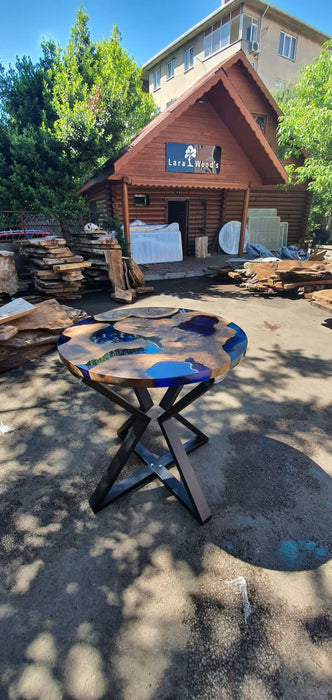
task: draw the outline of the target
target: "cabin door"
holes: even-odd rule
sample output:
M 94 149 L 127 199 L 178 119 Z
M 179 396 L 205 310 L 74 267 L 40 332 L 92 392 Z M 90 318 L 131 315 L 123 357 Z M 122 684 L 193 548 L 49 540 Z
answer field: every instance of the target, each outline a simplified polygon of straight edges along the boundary
M 189 204 L 189 200 L 169 200 L 167 204 L 168 209 L 167 214 L 167 222 L 172 223 L 177 222 L 181 233 L 182 243 L 183 255 L 187 255 L 188 241 L 188 220 Z

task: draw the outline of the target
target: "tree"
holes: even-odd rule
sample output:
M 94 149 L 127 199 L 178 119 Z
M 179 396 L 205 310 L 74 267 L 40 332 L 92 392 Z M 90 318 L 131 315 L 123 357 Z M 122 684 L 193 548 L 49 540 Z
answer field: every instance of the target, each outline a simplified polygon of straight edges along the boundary
M 86 177 L 108 158 L 114 157 L 153 116 L 156 111 L 151 96 L 143 92 L 142 87 L 141 71 L 120 44 L 120 34 L 116 26 L 108 40 L 104 39 L 96 43 L 92 42 L 88 26 L 88 17 L 84 9 L 78 10 L 76 23 L 72 30 L 68 45 L 63 54 L 59 53 L 56 68 L 52 104 L 58 116 L 55 125 L 55 132 L 69 159 L 76 164 L 76 170 Z
M 289 173 L 294 176 L 296 182 L 308 182 L 308 188 L 313 192 L 313 199 L 309 223 L 311 227 L 318 226 L 326 227 L 331 222 L 332 208 L 332 41 L 328 41 L 323 46 L 320 56 L 309 65 L 303 68 L 300 80 L 295 87 L 293 96 L 289 97 L 280 104 L 284 114 L 280 119 L 278 135 L 282 158 L 300 157 L 301 153 L 300 148 L 304 148 L 308 154 L 302 166 L 287 166 Z
M 22 209 L 33 210 L 50 215 L 56 210 L 60 216 L 64 211 L 70 176 L 64 162 L 61 146 L 52 134 L 52 127 L 57 115 L 50 101 L 56 49 L 53 41 L 42 44 L 42 57 L 35 66 L 29 57 L 17 58 L 15 69 L 10 68 L 7 72 L 2 71 L 0 86 L 0 137 L 2 157 L 0 161 L 0 209 Z
M 91 39 L 86 11 L 80 8 L 67 47 L 63 50 L 52 41 L 42 42 L 42 58 L 35 66 L 29 57 L 17 58 L 15 69 L 5 71 L 0 65 L 0 209 L 31 209 L 66 222 L 75 218 L 84 206 L 83 199 L 77 195 L 78 186 L 110 158 L 115 156 L 152 117 L 155 109 L 152 97 L 142 91 L 141 71 L 120 44 L 120 34 L 115 26 L 109 39 L 94 43 Z

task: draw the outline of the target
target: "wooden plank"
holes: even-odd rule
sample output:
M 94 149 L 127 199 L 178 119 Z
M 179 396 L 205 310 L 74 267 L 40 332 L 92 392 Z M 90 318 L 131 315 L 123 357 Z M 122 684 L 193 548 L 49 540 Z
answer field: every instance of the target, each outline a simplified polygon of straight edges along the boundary
M 5 323 L 10 320 L 12 320 L 24 315 L 30 313 L 36 308 L 31 304 L 22 298 L 18 298 L 1 307 L 0 310 L 0 324 Z
M 15 326 L 11 325 L 2 324 L 0 327 L 0 341 L 7 340 L 13 336 L 18 332 L 17 328 Z
M 136 287 L 135 290 L 137 294 L 148 294 L 153 293 L 154 289 L 154 287 L 152 286 L 143 286 L 141 287 Z
M 39 278 L 56 280 L 61 279 L 61 274 L 56 272 L 52 270 L 38 270 L 34 271 L 34 275 L 38 277 Z
M 332 290 L 330 289 L 325 289 L 323 290 L 317 291 L 313 293 L 313 300 L 318 301 L 324 301 L 324 303 L 328 303 L 332 304 Z
M 135 290 L 131 289 L 130 290 L 126 289 L 122 289 L 117 287 L 115 287 L 114 293 L 111 294 L 111 297 L 116 301 L 122 303 L 132 303 L 133 300 L 136 296 Z
M 32 312 L 27 316 L 16 320 L 14 324 L 18 331 L 24 331 L 36 329 L 46 329 L 52 331 L 59 331 L 71 325 L 71 319 L 55 298 L 43 301 L 35 306 Z
M 90 267 L 91 267 L 91 262 L 89 261 L 85 261 L 83 262 L 79 262 L 64 264 L 53 264 L 53 270 L 58 271 L 76 270 L 85 268 Z
M 58 334 L 52 334 L 48 331 L 42 330 L 29 330 L 19 332 L 5 341 L 2 342 L 0 348 L 0 356 L 5 354 L 5 348 L 13 348 L 22 349 L 27 347 L 31 348 L 37 345 L 48 344 L 52 343 L 56 346 Z
M 123 269 L 122 256 L 122 252 L 120 246 L 119 247 L 104 251 L 105 258 L 110 281 L 112 285 L 114 290 L 119 289 L 125 290 L 125 282 Z
M 44 248 L 48 248 L 58 246 L 62 246 L 66 245 L 66 240 L 63 238 L 49 237 L 51 238 L 44 238 L 28 239 L 27 241 L 23 241 L 19 244 L 27 247 L 34 246 Z
M 24 349 L 10 348 L 3 352 L 0 351 L 0 373 L 1 373 L 19 366 L 28 361 L 32 360 L 41 355 L 55 348 L 54 342 L 37 345 L 33 347 L 26 346 Z

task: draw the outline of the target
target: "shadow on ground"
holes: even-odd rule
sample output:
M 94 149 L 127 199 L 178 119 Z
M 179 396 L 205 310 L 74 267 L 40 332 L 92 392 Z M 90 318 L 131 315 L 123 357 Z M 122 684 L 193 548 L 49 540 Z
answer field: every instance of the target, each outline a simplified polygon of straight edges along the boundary
M 240 368 L 184 413 L 212 439 L 190 458 L 212 509 L 213 519 L 203 527 L 157 481 L 131 494 L 94 516 L 87 500 L 119 443 L 115 432 L 127 415 L 68 373 L 54 352 L 0 378 L 6 396 L 5 422 L 16 429 L 1 436 L 2 507 L 1 512 L 2 575 L 1 592 L 1 697 L 14 699 L 150 699 L 193 698 L 203 700 L 219 698 L 327 698 L 330 691 L 331 597 L 324 566 L 332 557 L 332 482 L 326 471 L 315 461 L 315 446 L 328 450 L 331 434 L 330 408 L 312 399 L 293 397 L 287 387 L 292 372 L 312 380 L 330 378 L 330 365 L 321 357 L 306 357 L 302 351 L 286 351 L 273 341 L 268 348 L 258 348 Z M 240 594 L 225 582 L 244 575 L 253 612 L 245 624 Z M 162 447 L 152 427 L 152 443 Z M 132 457 L 129 468 L 138 468 L 138 458 Z

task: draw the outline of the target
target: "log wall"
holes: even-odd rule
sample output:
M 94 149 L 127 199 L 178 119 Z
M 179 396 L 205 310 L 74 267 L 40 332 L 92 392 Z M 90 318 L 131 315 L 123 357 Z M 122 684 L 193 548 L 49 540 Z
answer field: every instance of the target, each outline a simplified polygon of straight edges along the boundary
M 302 243 L 305 235 L 307 222 L 310 206 L 311 196 L 304 185 L 302 186 L 291 187 L 286 191 L 282 189 L 267 187 L 252 189 L 250 193 L 249 208 L 276 208 L 278 216 L 284 221 L 288 221 L 288 244 L 294 244 L 298 245 Z M 232 220 L 241 220 L 244 193 L 239 191 L 233 191 L 227 190 L 225 193 L 222 220 L 222 224 Z
M 167 202 L 177 200 L 189 200 L 188 245 L 187 255 L 193 255 L 195 248 L 195 237 L 207 235 L 209 240 L 209 252 L 212 248 L 217 234 L 220 229 L 222 217 L 223 190 L 193 189 L 181 189 L 180 193 L 170 188 L 141 188 L 128 186 L 129 212 L 129 221 L 138 219 L 150 224 L 156 223 L 160 224 L 167 223 Z M 118 214 L 120 221 L 123 221 L 122 200 L 122 184 L 114 184 L 113 189 L 113 204 L 114 212 Z M 144 207 L 134 205 L 134 194 L 149 194 L 149 205 Z

